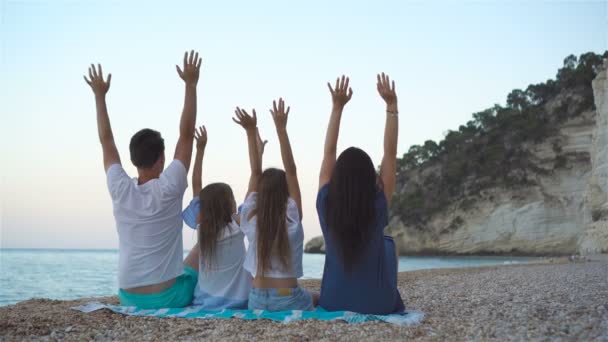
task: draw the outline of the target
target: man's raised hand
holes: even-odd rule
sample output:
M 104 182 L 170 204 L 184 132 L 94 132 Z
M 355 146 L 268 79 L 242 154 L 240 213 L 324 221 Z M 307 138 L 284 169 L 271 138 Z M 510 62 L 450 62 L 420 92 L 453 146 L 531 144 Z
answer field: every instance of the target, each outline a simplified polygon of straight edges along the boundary
M 107 81 L 104 81 L 102 69 L 101 65 L 99 63 L 97 70 L 93 64 L 92 63 L 88 70 L 89 78 L 83 76 L 86 83 L 90 86 L 93 91 L 95 95 L 105 95 L 108 91 L 110 87 L 111 78 L 111 74 L 108 74 Z
M 334 89 L 329 82 L 327 84 L 329 89 L 332 96 L 333 106 L 344 107 L 347 102 L 352 98 L 353 91 L 349 86 L 349 78 L 343 75 L 342 74 L 342 78 L 337 78 Z
M 206 146 L 207 140 L 207 132 L 205 126 L 201 126 L 197 129 L 195 129 L 195 133 L 194 137 L 196 141 L 196 144 L 197 150 L 204 150 Z
M 200 69 L 202 60 L 199 56 L 198 52 L 195 53 L 193 49 L 188 56 L 188 52 L 185 52 L 183 62 L 183 70 L 177 64 L 176 67 L 177 71 L 180 77 L 187 85 L 191 85 L 196 86 L 199 78 Z
M 255 109 L 252 109 L 252 117 L 246 111 L 241 109 L 238 106 L 235 111 L 235 118 L 232 118 L 233 121 L 243 127 L 247 131 L 252 129 L 256 131 L 257 125 L 257 118 Z
M 277 101 L 273 101 L 273 109 L 269 110 L 272 116 L 277 130 L 282 129 L 286 129 L 290 107 L 285 108 L 285 104 L 282 98 L 280 98 L 277 106 Z

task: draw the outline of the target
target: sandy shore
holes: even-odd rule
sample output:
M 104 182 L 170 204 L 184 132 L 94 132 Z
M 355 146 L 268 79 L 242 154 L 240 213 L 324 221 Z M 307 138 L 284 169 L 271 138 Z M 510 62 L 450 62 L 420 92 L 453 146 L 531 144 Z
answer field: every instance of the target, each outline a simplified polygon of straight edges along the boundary
M 399 287 L 407 307 L 424 311 L 428 315 L 423 323 L 415 327 L 400 327 L 385 323 L 348 324 L 340 322 L 300 321 L 285 324 L 268 321 L 218 320 L 128 317 L 105 310 L 84 314 L 68 308 L 92 300 L 62 301 L 35 299 L 0 308 L 0 340 L 42 339 L 47 340 L 157 340 L 164 341 L 201 339 L 262 340 L 391 340 L 399 339 L 442 340 L 532 340 L 550 337 L 565 340 L 593 340 L 608 341 L 608 255 L 591 257 L 590 262 L 572 263 L 563 260 L 529 265 L 501 266 L 477 268 L 404 272 L 399 275 Z M 319 290 L 319 280 L 302 281 L 304 286 Z M 116 297 L 100 298 L 101 302 L 116 303 Z

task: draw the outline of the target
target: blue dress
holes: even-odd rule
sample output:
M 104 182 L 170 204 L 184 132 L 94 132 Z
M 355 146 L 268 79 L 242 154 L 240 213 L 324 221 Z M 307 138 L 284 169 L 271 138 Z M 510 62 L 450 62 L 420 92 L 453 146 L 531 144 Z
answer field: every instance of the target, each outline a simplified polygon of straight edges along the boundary
M 397 268 L 394 242 L 391 237 L 384 236 L 383 230 L 388 225 L 388 209 L 385 196 L 382 191 L 378 191 L 375 198 L 376 216 L 373 235 L 366 249 L 361 251 L 362 255 L 353 267 L 350 274 L 346 273 L 341 263 L 339 254 L 326 220 L 327 203 L 329 184 L 325 184 L 319 191 L 316 204 L 321 227 L 325 241 L 326 255 L 319 304 L 324 309 L 330 311 L 339 311 L 344 310 L 368 314 L 386 314 L 403 312 L 405 308 L 397 287 Z

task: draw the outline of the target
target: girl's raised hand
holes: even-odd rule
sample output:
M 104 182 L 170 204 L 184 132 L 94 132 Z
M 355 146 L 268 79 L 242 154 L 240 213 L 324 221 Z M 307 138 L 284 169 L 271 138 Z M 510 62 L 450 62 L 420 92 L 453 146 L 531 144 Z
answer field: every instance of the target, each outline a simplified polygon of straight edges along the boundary
M 207 140 L 207 132 L 205 126 L 201 126 L 197 129 L 195 129 L 195 133 L 194 137 L 196 141 L 196 146 L 198 150 L 204 150 L 206 146 Z
M 232 118 L 233 121 L 243 127 L 246 131 L 251 130 L 257 130 L 257 118 L 255 109 L 252 109 L 252 117 L 245 111 L 236 106 L 235 114 L 235 118 Z
M 282 98 L 280 98 L 277 106 L 277 100 L 273 101 L 273 109 L 270 109 L 270 112 L 273 118 L 277 130 L 282 129 L 286 129 L 290 107 L 285 108 L 285 104 Z
M 262 157 L 265 149 L 265 146 L 268 142 L 268 140 L 263 140 L 262 142 L 262 139 L 259 133 L 259 131 L 260 130 L 256 129 L 256 145 L 258 150 L 258 154 L 261 158 Z
M 347 102 L 352 98 L 353 91 L 349 86 L 349 78 L 343 75 L 342 74 L 342 78 L 337 78 L 334 89 L 329 82 L 327 84 L 329 89 L 332 96 L 333 106 L 344 107 Z

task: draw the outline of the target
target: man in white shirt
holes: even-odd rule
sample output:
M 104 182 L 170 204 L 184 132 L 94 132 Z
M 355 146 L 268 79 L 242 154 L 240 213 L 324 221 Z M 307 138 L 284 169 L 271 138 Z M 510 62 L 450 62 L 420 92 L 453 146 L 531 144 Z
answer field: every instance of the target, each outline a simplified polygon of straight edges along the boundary
M 101 65 L 89 67 L 89 78 L 84 79 L 91 87 L 95 95 L 99 138 L 102 146 L 108 188 L 113 202 L 113 208 L 119 239 L 119 298 L 122 305 L 150 308 L 183 307 L 191 303 L 197 280 L 198 256 L 198 246 L 194 247 L 187 258 L 183 261 L 182 230 L 183 225 L 181 216 L 183 195 L 187 187 L 187 175 L 192 153 L 196 118 L 196 90 L 201 63 L 198 54 L 193 51 L 184 55 L 183 70 L 176 65 L 178 74 L 185 81 L 185 101 L 180 123 L 180 133 L 173 160 L 165 170 L 164 141 L 159 132 L 149 129 L 144 129 L 136 133 L 130 140 L 130 158 L 138 172 L 138 177 L 131 179 L 124 170 L 115 144 L 107 111 L 105 98 L 110 86 L 111 73 L 104 82 Z

